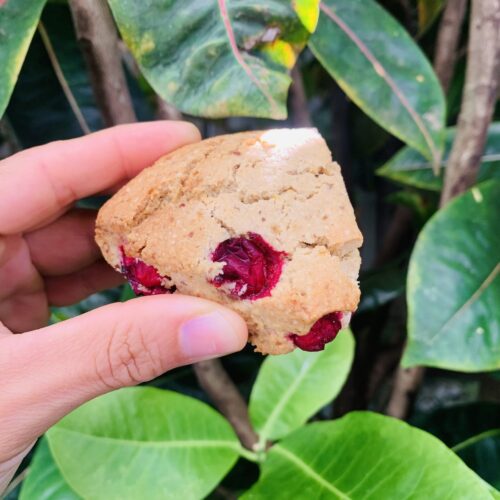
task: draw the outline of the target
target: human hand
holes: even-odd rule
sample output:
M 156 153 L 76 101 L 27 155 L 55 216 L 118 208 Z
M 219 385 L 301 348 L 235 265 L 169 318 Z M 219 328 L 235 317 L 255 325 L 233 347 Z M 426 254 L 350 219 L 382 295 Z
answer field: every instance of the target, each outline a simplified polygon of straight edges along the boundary
M 247 337 L 246 325 L 237 314 L 209 301 L 180 295 L 158 295 L 110 305 L 48 327 L 49 305 L 61 306 L 74 303 L 97 291 L 120 284 L 123 278 L 103 261 L 94 240 L 95 211 L 71 208 L 76 200 L 98 193 L 112 192 L 162 155 L 184 144 L 199 140 L 199 132 L 190 124 L 178 122 L 153 122 L 116 127 L 75 140 L 56 142 L 19 153 L 0 163 L 0 493 L 4 490 L 19 464 L 37 438 L 72 409 L 99 395 L 118 388 L 147 381 L 174 367 L 234 352 L 244 347 Z

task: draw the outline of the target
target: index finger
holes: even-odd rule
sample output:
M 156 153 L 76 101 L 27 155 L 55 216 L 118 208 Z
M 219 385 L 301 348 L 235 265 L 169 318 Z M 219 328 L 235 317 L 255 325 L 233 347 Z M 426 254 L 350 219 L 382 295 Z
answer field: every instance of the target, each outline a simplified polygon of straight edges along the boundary
M 25 231 L 56 214 L 62 209 L 78 199 L 100 192 L 134 176 L 161 156 L 183 145 L 200 139 L 200 134 L 194 125 L 186 122 L 158 121 L 117 126 L 76 139 L 55 142 L 21 152 L 0 162 L 0 215 L 0 234 L 10 234 Z

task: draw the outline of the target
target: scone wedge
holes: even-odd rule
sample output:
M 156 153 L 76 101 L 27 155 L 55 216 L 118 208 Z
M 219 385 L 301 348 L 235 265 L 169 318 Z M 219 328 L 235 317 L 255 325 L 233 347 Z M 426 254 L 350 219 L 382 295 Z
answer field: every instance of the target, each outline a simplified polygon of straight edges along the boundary
M 219 136 L 183 147 L 161 158 L 118 191 L 100 210 L 96 226 L 96 240 L 107 262 L 126 276 L 137 294 L 180 293 L 201 297 L 218 302 L 238 312 L 248 323 L 251 342 L 260 353 L 279 354 L 290 352 L 297 346 L 305 350 L 320 350 L 348 323 L 351 313 L 357 308 L 360 294 L 357 280 L 360 264 L 359 248 L 362 240 L 338 165 L 332 159 L 327 145 L 315 129 L 277 129 Z

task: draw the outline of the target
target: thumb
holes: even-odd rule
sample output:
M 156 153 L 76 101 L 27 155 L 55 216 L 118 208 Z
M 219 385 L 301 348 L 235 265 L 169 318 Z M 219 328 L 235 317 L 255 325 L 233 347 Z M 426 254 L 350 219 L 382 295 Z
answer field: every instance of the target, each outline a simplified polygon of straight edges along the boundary
M 0 429 L 8 431 L 0 433 L 0 462 L 16 455 L 69 411 L 88 400 L 111 390 L 147 381 L 175 367 L 237 351 L 243 348 L 247 339 L 247 330 L 244 322 L 237 314 L 216 304 L 198 298 L 174 295 L 138 298 L 128 302 L 109 305 L 72 319 L 32 332 L 0 338 Z

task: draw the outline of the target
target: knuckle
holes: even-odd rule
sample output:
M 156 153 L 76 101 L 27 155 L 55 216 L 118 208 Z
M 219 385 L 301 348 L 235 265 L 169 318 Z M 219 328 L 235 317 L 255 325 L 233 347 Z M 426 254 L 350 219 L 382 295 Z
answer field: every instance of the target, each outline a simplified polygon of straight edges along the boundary
M 99 380 L 108 388 L 113 389 L 138 384 L 154 378 L 162 373 L 162 367 L 160 351 L 158 347 L 154 342 L 146 341 L 147 336 L 142 326 L 130 320 L 122 320 L 117 323 L 108 337 L 103 350 L 101 359 L 96 363 L 96 370 Z

